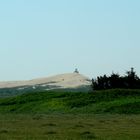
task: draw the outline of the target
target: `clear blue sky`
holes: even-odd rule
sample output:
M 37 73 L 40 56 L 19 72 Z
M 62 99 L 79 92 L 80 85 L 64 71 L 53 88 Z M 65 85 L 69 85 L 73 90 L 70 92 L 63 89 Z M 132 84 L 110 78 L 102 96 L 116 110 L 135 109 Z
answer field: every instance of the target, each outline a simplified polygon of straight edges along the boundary
M 71 72 L 77 67 L 81 73 L 91 77 L 95 77 L 104 74 L 109 74 L 113 71 L 122 74 L 131 67 L 134 67 L 140 76 L 140 0 L 4 0 L 0 2 L 0 81 L 7 80 L 16 80 L 29 79 L 53 75 L 55 74 Z

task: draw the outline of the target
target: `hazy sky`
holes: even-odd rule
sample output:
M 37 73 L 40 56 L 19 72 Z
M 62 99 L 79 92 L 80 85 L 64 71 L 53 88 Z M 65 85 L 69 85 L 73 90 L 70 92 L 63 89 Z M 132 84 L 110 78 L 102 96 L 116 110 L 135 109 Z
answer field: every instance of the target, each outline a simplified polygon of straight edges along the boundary
M 135 68 L 140 77 L 140 0 L 4 0 L 0 2 L 0 81 L 7 80 L 11 80 L 28 79 L 53 75 L 62 73 L 73 72 L 75 68 L 78 68 L 81 73 L 91 77 L 95 77 L 98 75 L 109 74 L 113 71 L 123 74 L 131 67 Z

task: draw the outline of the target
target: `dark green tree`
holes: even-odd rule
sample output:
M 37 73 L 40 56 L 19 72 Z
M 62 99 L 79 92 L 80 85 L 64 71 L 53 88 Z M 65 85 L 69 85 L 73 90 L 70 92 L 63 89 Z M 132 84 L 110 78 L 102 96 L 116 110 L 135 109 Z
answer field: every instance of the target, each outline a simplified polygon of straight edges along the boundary
M 128 88 L 133 89 L 135 88 L 140 89 L 140 80 L 135 71 L 134 72 L 134 68 L 131 68 L 131 70 L 126 72 L 126 76 L 121 76 L 117 73 L 118 74 L 112 73 L 111 76 L 103 75 L 105 76 L 99 76 L 95 79 L 92 80 L 92 88 L 96 90 L 106 89 L 121 88 Z

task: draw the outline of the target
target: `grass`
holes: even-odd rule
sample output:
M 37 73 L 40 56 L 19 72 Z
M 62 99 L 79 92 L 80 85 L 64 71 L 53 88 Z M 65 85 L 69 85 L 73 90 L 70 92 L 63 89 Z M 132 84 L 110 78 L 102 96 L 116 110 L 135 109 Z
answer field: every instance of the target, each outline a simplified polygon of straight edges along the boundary
M 131 116 L 125 115 L 78 115 L 67 114 L 63 115 L 39 115 L 15 114 L 7 114 L 3 115 L 0 115 L 0 139 L 3 140 L 57 140 L 92 140 L 126 140 L 139 140 L 140 136 L 140 115 L 129 115 Z
M 129 115 L 131 116 L 125 115 L 67 115 L 33 115 L 22 114 L 14 115 L 16 114 L 11 115 L 7 114 L 8 115 L 0 115 L 0 139 L 5 140 L 47 140 L 60 140 L 88 140 L 92 139 L 99 140 L 139 140 L 140 136 L 139 129 L 140 131 L 140 115 Z
M 13 97 L 0 98 L 0 140 L 60 140 L 111 140 L 139 140 L 140 138 L 140 90 L 118 89 L 112 89 L 114 90 L 97 91 L 86 93 L 74 92 L 76 93 L 64 92 L 40 92 L 25 94 Z
M 101 113 L 106 113 L 127 114 L 140 114 L 140 90 L 127 90 L 113 89 L 115 90 L 96 91 L 92 93 L 83 93 L 77 92 L 79 93 L 59 92 L 44 92 L 25 94 L 14 97 L 2 98 L 0 100 L 0 113 L 46 113 L 53 114 L 51 113 L 58 114 L 65 114 L 69 113 L 74 114 L 78 113 L 82 114 Z

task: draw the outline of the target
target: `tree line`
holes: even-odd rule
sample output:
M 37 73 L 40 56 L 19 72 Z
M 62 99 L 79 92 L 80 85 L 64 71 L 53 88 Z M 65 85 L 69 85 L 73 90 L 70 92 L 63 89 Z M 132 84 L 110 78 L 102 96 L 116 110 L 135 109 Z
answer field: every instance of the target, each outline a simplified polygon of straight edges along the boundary
M 92 79 L 92 88 L 95 90 L 110 89 L 119 88 L 134 89 L 140 89 L 140 78 L 139 78 L 134 70 L 134 68 L 131 68 L 131 70 L 126 72 L 126 75 L 125 76 L 121 76 L 117 73 L 113 73 L 109 76 L 105 75 L 101 76 L 99 76 L 95 79 Z

